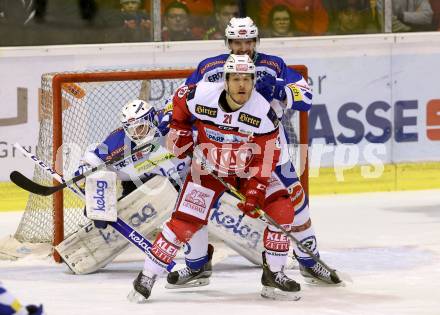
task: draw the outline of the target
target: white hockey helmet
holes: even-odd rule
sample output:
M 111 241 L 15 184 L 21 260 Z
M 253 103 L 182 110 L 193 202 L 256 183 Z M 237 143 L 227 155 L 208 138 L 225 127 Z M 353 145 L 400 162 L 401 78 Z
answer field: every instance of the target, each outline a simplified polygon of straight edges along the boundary
M 120 119 L 126 134 L 131 140 L 137 144 L 140 144 L 149 141 L 153 139 L 156 132 L 156 128 L 154 123 L 156 115 L 156 109 L 144 100 L 140 100 L 136 99 L 138 100 L 133 100 L 124 105 L 121 110 L 121 115 Z
M 239 55 L 231 54 L 227 59 L 224 65 L 224 69 L 225 77 L 230 73 L 237 73 L 252 74 L 253 78 L 255 78 L 255 73 L 256 71 L 254 63 L 248 55 Z
M 229 22 L 225 30 L 225 36 L 226 40 L 243 39 L 254 39 L 252 38 L 258 39 L 258 29 L 254 22 L 250 17 L 240 18 L 233 17 Z

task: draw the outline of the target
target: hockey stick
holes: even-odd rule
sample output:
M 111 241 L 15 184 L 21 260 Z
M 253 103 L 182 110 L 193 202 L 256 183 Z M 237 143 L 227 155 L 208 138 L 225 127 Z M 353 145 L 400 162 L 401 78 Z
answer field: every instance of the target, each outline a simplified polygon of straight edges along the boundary
M 39 184 L 28 178 L 20 172 L 16 171 L 11 172 L 10 177 L 11 181 L 15 183 L 18 186 L 32 193 L 44 196 L 48 196 L 71 185 L 80 180 L 95 172 L 103 169 L 113 164 L 121 161 L 128 157 L 132 156 L 138 152 L 148 149 L 151 151 L 155 149 L 155 144 L 147 143 L 131 151 L 130 155 L 125 155 L 113 158 L 97 166 L 93 167 L 82 174 L 76 176 L 66 181 L 63 178 L 63 181 L 58 181 L 62 184 L 55 186 L 47 186 Z M 56 173 L 52 169 L 50 172 Z
M 135 230 L 123 220 L 118 217 L 116 222 L 108 222 L 109 226 L 110 225 L 130 242 L 141 250 L 145 253 L 147 253 L 147 251 L 152 245 L 148 240 Z M 35 155 L 29 152 L 23 147 L 19 144 L 15 142 L 14 147 L 16 148 L 26 157 L 30 159 L 39 167 L 60 183 L 67 183 L 62 176 L 55 172 L 52 168 L 48 166 Z M 84 200 L 85 198 L 84 194 L 80 191 L 69 185 L 68 188 L 80 198 Z M 173 260 L 167 267 L 168 272 L 172 270 L 176 263 Z
M 268 222 L 280 230 L 290 239 L 302 250 L 308 254 L 314 261 L 321 264 L 331 275 L 337 283 L 343 282 L 340 278 L 335 269 L 330 268 L 328 265 L 312 252 L 309 248 L 304 245 L 288 231 L 279 224 L 271 217 L 258 207 L 254 209 L 259 215 L 264 217 Z M 246 199 L 245 196 L 232 185 L 214 173 L 214 169 L 212 165 L 208 164 L 208 162 L 202 155 L 195 152 L 194 156 L 204 169 L 207 170 L 212 177 L 217 180 L 234 195 L 239 199 L 243 201 Z

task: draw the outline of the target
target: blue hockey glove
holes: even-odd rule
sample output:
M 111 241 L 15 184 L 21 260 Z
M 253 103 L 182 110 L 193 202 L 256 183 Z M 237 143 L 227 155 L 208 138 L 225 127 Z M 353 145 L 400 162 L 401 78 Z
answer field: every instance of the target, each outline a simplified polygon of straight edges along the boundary
M 274 88 L 273 97 L 273 98 L 278 100 L 282 102 L 283 101 L 286 99 L 285 85 L 285 81 L 282 79 L 277 78 L 276 81 Z
M 94 224 L 95 227 L 99 229 L 105 229 L 107 226 L 109 222 L 100 220 L 92 220 Z M 87 216 L 86 211 L 86 207 L 84 207 L 83 212 L 84 216 L 88 217 Z
M 286 98 L 286 94 L 284 89 L 285 85 L 284 80 L 275 78 L 271 75 L 265 75 L 257 80 L 255 87 L 258 92 L 270 103 L 274 98 L 280 101 L 284 101 Z
M 104 229 L 108 227 L 107 226 L 109 222 L 105 221 L 97 220 L 93 220 L 93 222 L 96 228 L 100 229 Z
M 164 136 L 169 132 L 170 126 L 170 122 L 172 114 L 172 110 L 161 117 L 159 118 L 159 122 L 157 128 L 162 136 Z
M 255 85 L 255 89 L 269 102 L 273 101 L 274 95 L 274 87 L 276 82 L 276 78 L 270 75 L 266 75 L 258 79 Z

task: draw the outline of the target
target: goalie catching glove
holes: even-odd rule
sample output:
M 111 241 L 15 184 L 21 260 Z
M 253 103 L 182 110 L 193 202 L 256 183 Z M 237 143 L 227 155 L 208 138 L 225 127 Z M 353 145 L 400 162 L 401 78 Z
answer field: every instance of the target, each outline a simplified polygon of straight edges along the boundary
M 261 183 L 257 179 L 251 178 L 245 183 L 244 188 L 244 192 L 245 200 L 237 205 L 239 209 L 243 212 L 248 216 L 254 218 L 258 218 L 260 215 L 259 211 L 255 211 L 258 206 L 260 209 L 264 206 L 264 202 L 266 193 L 266 188 L 267 186 Z

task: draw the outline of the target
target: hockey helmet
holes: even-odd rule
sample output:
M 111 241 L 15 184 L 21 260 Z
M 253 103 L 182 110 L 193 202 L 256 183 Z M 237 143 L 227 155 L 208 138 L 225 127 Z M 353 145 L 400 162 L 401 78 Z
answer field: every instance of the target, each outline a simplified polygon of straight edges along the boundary
M 150 104 L 143 100 L 132 100 L 122 107 L 121 111 L 121 115 L 120 119 L 126 134 L 131 140 L 137 144 L 140 144 L 149 141 L 153 139 L 156 132 L 156 128 L 154 123 L 156 115 L 156 110 Z
M 252 74 L 254 78 L 255 76 L 255 66 L 253 62 L 249 56 L 247 55 L 239 55 L 231 54 L 227 59 L 224 65 L 224 70 L 225 76 L 230 73 L 235 73 Z
M 249 39 L 258 38 L 258 28 L 250 17 L 240 18 L 233 17 L 229 22 L 225 30 L 225 36 L 227 40 L 240 39 Z

